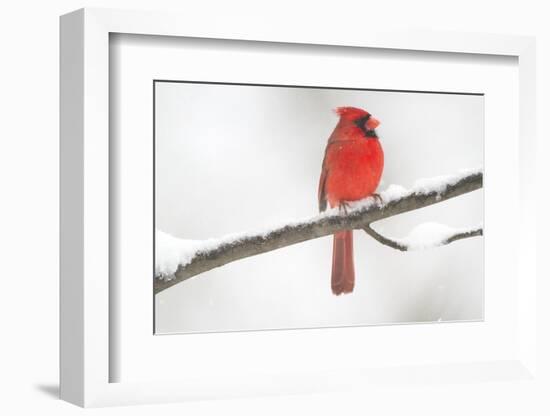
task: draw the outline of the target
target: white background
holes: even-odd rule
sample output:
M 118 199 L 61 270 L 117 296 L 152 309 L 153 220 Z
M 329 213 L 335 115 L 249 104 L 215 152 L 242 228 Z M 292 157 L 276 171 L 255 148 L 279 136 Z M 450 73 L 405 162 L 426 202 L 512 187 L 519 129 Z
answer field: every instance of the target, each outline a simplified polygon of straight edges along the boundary
M 377 130 L 385 155 L 385 166 L 379 192 L 394 184 L 410 187 L 416 179 L 450 173 L 483 166 L 484 113 L 482 96 L 374 91 L 353 91 L 321 89 L 172 83 L 156 83 L 156 227 L 177 237 L 197 240 L 218 237 L 232 233 L 265 228 L 317 213 L 317 187 L 326 141 L 338 120 L 332 109 L 344 105 L 363 107 L 383 122 Z M 381 245 L 361 231 L 354 233 L 356 288 L 352 294 L 337 297 L 332 294 L 329 283 L 332 260 L 332 237 L 319 239 L 227 265 L 180 284 L 155 296 L 156 333 L 222 331 L 246 329 L 299 328 L 413 322 L 478 320 L 483 318 L 483 238 L 467 240 L 438 249 L 405 254 Z M 478 225 L 483 219 L 483 195 L 481 191 L 443 204 L 378 223 L 375 227 L 386 235 L 403 238 L 416 224 L 433 221 L 459 228 Z M 494 73 L 503 71 L 498 66 L 514 67 L 516 60 L 491 60 Z
M 542 3 L 536 1 L 512 2 L 475 2 L 445 3 L 436 1 L 340 2 L 315 2 L 315 13 L 311 13 L 311 5 L 280 2 L 268 4 L 249 2 L 193 2 L 193 6 L 173 1 L 93 1 L 86 2 L 66 1 L 9 3 L 2 9 L 1 22 L 3 59 L 2 72 L 2 145 L 1 158 L 3 201 L 1 210 L 3 277 L 7 283 L 2 291 L 1 306 L 4 339 L 1 345 L 2 395 L 0 406 L 5 414 L 19 414 L 33 412 L 71 414 L 82 410 L 53 399 L 57 392 L 57 306 L 58 298 L 57 235 L 58 51 L 58 15 L 83 6 L 98 6 L 170 9 L 196 13 L 207 24 L 215 24 L 216 18 L 237 20 L 251 14 L 269 24 L 302 26 L 319 25 L 337 31 L 340 25 L 382 25 L 386 27 L 430 27 L 446 30 L 465 30 L 538 35 L 539 115 L 547 114 L 550 110 L 547 93 L 550 68 L 550 36 Z M 331 414 L 364 414 L 367 410 L 377 414 L 421 414 L 439 410 L 448 414 L 548 414 L 548 402 L 542 399 L 544 391 L 533 390 L 529 384 L 500 384 L 439 386 L 435 390 L 424 387 L 403 388 L 399 397 L 378 392 L 376 396 L 351 392 L 326 395 L 227 401 L 146 407 L 96 410 L 100 414 L 147 414 L 153 411 L 162 414 L 213 414 L 238 412 L 242 414 L 277 414 L 281 412 Z M 549 145 L 541 140 L 539 151 L 540 176 L 548 174 L 548 168 L 542 165 Z M 539 137 L 549 137 L 549 130 L 542 115 L 539 119 Z M 549 351 L 548 333 L 540 333 L 540 351 Z M 538 290 L 548 293 L 548 282 L 540 282 Z M 548 370 L 547 356 L 541 355 L 541 368 Z M 548 198 L 543 194 L 544 208 L 548 209 Z M 547 218 L 541 218 L 545 231 L 548 225 Z M 548 313 L 548 304 L 539 306 Z

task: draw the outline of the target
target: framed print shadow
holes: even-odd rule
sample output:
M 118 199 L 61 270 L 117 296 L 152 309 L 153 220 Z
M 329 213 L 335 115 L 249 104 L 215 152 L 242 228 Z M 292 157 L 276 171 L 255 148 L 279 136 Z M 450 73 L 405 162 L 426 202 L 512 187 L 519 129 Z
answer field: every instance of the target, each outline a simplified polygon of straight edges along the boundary
M 325 327 L 410 323 L 475 321 L 483 319 L 483 202 L 482 183 L 484 120 L 484 94 L 417 91 L 154 80 L 154 99 L 155 334 Z

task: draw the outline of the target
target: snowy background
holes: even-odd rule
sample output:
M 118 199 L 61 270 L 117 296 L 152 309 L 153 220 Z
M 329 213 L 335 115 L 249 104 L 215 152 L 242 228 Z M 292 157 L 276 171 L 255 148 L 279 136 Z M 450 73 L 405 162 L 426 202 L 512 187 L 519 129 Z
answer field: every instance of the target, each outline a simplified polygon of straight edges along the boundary
M 483 163 L 483 97 L 466 95 L 193 84 L 156 82 L 156 228 L 179 238 L 199 240 L 261 228 L 287 220 L 311 216 L 317 212 L 317 187 L 326 141 L 337 121 L 332 109 L 344 105 L 361 106 L 383 122 L 377 130 L 385 153 L 385 168 L 379 190 L 385 190 L 391 183 L 409 187 L 419 178 L 456 173 L 462 169 L 480 167 Z M 336 297 L 330 291 L 332 237 L 318 239 L 236 262 L 202 274 L 162 292 L 155 297 L 156 333 L 169 333 L 447 321 L 478 320 L 483 318 L 483 238 L 468 239 L 430 250 L 403 253 L 381 245 L 361 231 L 354 232 L 356 284 L 353 294 Z M 479 225 L 483 219 L 483 191 L 478 191 L 437 205 L 376 223 L 373 227 L 388 236 L 403 237 L 420 222 L 438 222 L 459 228 Z

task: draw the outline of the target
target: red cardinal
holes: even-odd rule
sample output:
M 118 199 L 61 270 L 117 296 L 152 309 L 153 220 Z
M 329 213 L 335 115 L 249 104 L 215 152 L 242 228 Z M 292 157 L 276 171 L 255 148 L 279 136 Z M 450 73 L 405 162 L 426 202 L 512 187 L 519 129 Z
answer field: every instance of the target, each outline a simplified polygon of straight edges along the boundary
M 352 107 L 340 107 L 335 110 L 340 118 L 328 141 L 323 162 L 318 192 L 319 210 L 324 211 L 327 207 L 327 201 L 331 207 L 337 207 L 345 209 L 347 201 L 355 201 L 373 195 L 378 185 L 383 171 L 384 159 L 383 151 L 375 131 L 380 122 L 365 110 Z M 353 230 L 345 230 L 334 234 L 331 284 L 332 292 L 336 295 L 353 292 L 355 278 L 353 252 Z

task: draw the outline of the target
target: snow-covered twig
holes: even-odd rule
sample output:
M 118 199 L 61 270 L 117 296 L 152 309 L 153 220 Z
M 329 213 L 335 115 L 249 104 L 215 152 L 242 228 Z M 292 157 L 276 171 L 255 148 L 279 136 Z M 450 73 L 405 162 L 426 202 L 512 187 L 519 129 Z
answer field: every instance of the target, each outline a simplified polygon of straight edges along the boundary
M 455 229 L 441 224 L 431 223 L 425 223 L 415 227 L 408 236 L 402 239 L 391 239 L 382 235 L 376 231 L 369 224 L 363 229 L 366 233 L 382 244 L 401 251 L 411 251 L 436 247 L 446 245 L 458 240 L 483 235 L 483 228 L 480 226 L 464 229 Z
M 403 213 L 432 205 L 482 188 L 483 173 L 480 169 L 462 172 L 456 175 L 443 176 L 419 181 L 409 190 L 393 185 L 380 194 L 381 202 L 371 197 L 350 204 L 347 213 L 332 209 L 315 216 L 298 221 L 293 221 L 281 226 L 264 231 L 238 234 L 222 238 L 196 242 L 189 242 L 185 240 L 179 240 L 169 236 L 167 252 L 172 253 L 172 257 L 166 259 L 165 264 L 172 265 L 163 269 L 157 269 L 154 281 L 154 292 L 158 293 L 191 277 L 231 262 L 309 240 L 333 234 L 338 231 L 348 229 L 370 229 L 371 223 Z M 450 236 L 449 242 L 466 237 Z M 157 262 L 163 254 L 157 251 Z M 375 233 L 385 241 L 392 241 Z

